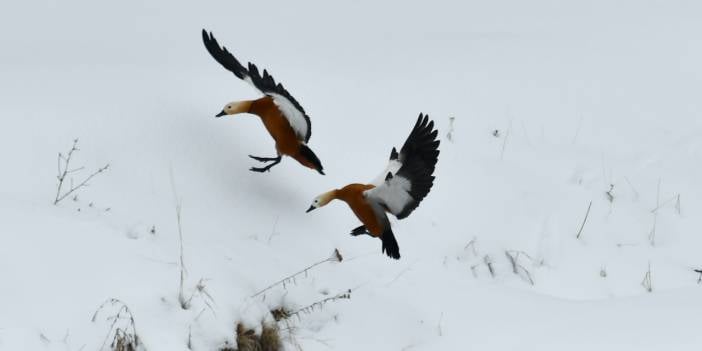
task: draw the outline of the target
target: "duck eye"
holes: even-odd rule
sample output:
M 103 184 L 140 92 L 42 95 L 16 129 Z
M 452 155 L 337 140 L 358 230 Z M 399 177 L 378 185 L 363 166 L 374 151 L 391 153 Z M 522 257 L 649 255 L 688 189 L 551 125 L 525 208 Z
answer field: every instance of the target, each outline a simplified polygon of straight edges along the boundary
M 228 106 L 225 108 L 229 109 L 232 107 Z

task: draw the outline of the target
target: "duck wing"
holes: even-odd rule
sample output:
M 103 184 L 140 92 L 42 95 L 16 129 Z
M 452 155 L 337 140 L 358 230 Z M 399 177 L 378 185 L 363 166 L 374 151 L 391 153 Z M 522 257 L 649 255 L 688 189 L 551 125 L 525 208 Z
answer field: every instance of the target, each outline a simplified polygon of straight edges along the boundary
M 374 183 L 375 187 L 364 192 L 364 196 L 370 201 L 380 205 L 399 219 L 405 218 L 416 209 L 432 188 L 435 177 L 433 176 L 439 153 L 438 147 L 441 141 L 437 140 L 438 131 L 434 129 L 434 122 L 426 115 L 420 114 L 414 127 L 406 140 L 399 153 L 393 147 L 385 172 Z

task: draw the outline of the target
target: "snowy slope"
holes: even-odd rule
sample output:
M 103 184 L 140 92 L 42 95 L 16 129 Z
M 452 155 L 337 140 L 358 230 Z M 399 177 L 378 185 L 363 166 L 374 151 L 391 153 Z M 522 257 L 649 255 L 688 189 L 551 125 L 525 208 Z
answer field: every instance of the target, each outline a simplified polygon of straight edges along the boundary
M 319 1 L 266 3 L 209 1 L 204 3 L 52 1 L 0 4 L 0 119 L 0 156 L 4 163 L 0 188 L 0 350 L 100 350 L 117 307 L 107 307 L 91 320 L 101 303 L 112 297 L 124 302 L 133 314 L 136 330 L 147 350 L 188 350 L 212 350 L 235 342 L 235 323 L 242 321 L 252 328 L 272 319 L 269 310 L 281 306 L 294 310 L 351 289 L 351 296 L 291 319 L 292 339 L 285 339 L 286 349 L 323 350 L 515 350 L 610 350 L 700 349 L 698 279 L 700 238 L 702 129 L 702 44 L 701 5 L 693 1 L 471 2 L 356 2 L 338 5 Z M 427 113 L 437 122 L 442 141 L 434 189 L 411 217 L 393 223 L 403 258 L 394 262 L 381 254 L 379 240 L 346 234 L 359 224 L 341 202 L 305 215 L 304 211 L 317 194 L 353 182 L 371 181 L 381 170 L 392 147 L 401 145 L 420 111 Z M 258 93 L 219 66 L 202 48 L 200 29 L 207 28 L 238 57 L 268 69 L 299 100 L 313 120 L 311 146 L 323 162 L 327 176 L 321 176 L 287 159 L 267 174 L 249 173 L 250 155 L 271 156 L 274 144 L 254 116 L 214 119 L 226 101 L 254 98 Z M 55 205 L 57 152 L 67 152 L 74 138 L 80 138 L 73 165 L 87 167 L 76 176 L 77 180 L 109 162 L 110 168 L 72 198 Z M 253 298 L 256 291 L 329 256 L 337 247 L 345 260 L 321 264 L 290 283 Z M 178 304 L 180 246 L 175 210 L 180 203 L 186 297 L 195 295 L 187 311 Z M 516 275 L 505 252 L 520 253 Z M 641 285 L 650 266 L 652 292 Z M 575 237 L 592 202 L 580 239 Z M 201 278 L 208 295 L 195 289 Z

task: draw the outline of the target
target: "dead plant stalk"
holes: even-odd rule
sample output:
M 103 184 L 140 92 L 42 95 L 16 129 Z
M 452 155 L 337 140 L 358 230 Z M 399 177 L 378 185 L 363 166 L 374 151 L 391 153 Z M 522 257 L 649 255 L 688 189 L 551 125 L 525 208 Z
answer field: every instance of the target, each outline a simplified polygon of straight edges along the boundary
M 74 139 L 72 147 L 64 157 L 62 153 L 58 154 L 57 162 L 58 170 L 57 180 L 58 180 L 57 190 L 53 204 L 56 205 L 61 201 L 80 189 L 89 185 L 88 182 L 97 175 L 105 171 L 110 167 L 108 163 L 91 174 L 77 185 L 74 185 L 72 177 L 70 180 L 69 190 L 62 194 L 62 192 L 66 179 L 69 175 L 84 169 L 84 167 L 79 167 L 74 169 L 70 169 L 70 164 L 74 152 L 79 151 L 77 146 L 78 142 L 78 139 Z

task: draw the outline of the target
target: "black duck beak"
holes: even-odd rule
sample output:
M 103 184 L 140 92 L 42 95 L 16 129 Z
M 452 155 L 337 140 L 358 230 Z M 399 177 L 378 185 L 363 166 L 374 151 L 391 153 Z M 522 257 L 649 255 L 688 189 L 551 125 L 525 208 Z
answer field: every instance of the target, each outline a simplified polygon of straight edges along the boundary
M 226 113 L 223 109 L 221 112 L 214 116 L 218 118 L 219 117 L 225 116 L 226 114 Z
M 306 213 L 308 213 L 314 210 L 315 209 L 317 208 L 313 206 L 310 206 L 306 211 Z

